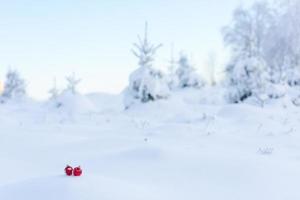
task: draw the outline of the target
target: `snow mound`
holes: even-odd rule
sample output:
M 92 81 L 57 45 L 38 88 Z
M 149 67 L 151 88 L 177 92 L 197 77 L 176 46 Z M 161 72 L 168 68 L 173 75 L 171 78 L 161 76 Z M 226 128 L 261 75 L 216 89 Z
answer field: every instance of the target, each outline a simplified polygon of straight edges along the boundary
M 74 113 L 83 114 L 90 113 L 96 111 L 96 108 L 92 101 L 87 97 L 83 95 L 75 93 L 75 94 L 70 91 L 66 91 L 56 98 L 57 99 L 50 100 L 50 105 L 56 109 L 62 110 L 68 113 Z

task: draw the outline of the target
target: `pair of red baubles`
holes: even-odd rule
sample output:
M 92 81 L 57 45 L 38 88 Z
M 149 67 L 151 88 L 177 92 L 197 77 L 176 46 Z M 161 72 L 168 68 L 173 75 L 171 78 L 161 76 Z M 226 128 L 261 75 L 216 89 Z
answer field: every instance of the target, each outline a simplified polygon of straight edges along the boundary
M 73 176 L 71 175 L 77 176 L 81 176 L 82 174 L 82 170 L 80 166 L 74 168 L 74 169 L 70 166 L 68 164 L 65 168 L 65 172 L 67 176 Z

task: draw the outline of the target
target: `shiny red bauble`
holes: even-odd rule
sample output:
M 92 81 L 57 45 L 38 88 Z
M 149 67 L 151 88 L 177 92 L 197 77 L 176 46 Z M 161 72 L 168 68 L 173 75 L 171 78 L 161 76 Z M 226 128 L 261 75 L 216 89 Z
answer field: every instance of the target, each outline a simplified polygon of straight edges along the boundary
M 73 175 L 76 176 L 81 176 L 82 174 L 82 170 L 80 166 L 76 167 L 75 167 L 73 171 Z
M 71 176 L 73 172 L 73 168 L 71 166 L 67 165 L 65 168 L 65 172 L 67 176 Z

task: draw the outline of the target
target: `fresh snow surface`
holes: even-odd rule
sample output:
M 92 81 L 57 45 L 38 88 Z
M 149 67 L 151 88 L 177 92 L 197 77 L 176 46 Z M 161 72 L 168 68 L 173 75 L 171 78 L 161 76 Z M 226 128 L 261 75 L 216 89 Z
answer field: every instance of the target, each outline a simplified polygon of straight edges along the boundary
M 177 200 L 300 200 L 300 112 L 299 108 L 281 103 L 268 104 L 263 108 L 249 104 L 227 105 L 219 100 L 211 103 L 205 102 L 205 91 L 193 91 L 187 90 L 177 92 L 168 99 L 141 105 L 136 105 L 127 110 L 123 109 L 121 95 L 94 94 L 72 98 L 68 96 L 63 98 L 65 107 L 57 108 L 49 105 L 49 103 L 28 101 L 21 103 L 0 104 L 0 200 Z M 80 177 L 68 177 L 64 175 L 64 169 L 67 164 L 82 167 L 84 174 Z

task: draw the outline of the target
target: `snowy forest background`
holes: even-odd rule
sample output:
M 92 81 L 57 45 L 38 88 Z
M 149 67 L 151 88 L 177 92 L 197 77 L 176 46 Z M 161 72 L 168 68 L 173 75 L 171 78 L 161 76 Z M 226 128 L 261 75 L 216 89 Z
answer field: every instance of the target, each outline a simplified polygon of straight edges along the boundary
M 299 95 L 300 73 L 300 19 L 299 15 L 300 7 L 300 2 L 296 0 L 289 1 L 277 1 L 273 2 L 261 1 L 255 3 L 249 7 L 240 6 L 234 11 L 232 21 L 222 29 L 222 33 L 225 45 L 230 49 L 230 59 L 226 66 L 222 66 L 224 70 L 224 74 L 222 78 L 216 78 L 216 58 L 212 56 L 209 61 L 209 74 L 208 81 L 203 78 L 197 71 L 196 66 L 190 61 L 189 57 L 183 51 L 178 55 L 172 55 L 168 66 L 155 66 L 155 56 L 159 53 L 160 48 L 163 48 L 162 44 L 155 45 L 148 36 L 148 24 L 145 25 L 145 33 L 138 37 L 138 42 L 134 44 L 132 52 L 137 59 L 138 69 L 132 73 L 129 79 L 129 85 L 124 92 L 124 107 L 128 108 L 132 105 L 138 103 L 145 103 L 162 99 L 167 99 L 174 91 L 187 88 L 196 88 L 201 94 L 201 89 L 205 87 L 211 87 L 212 90 L 218 90 L 218 94 L 222 96 L 223 102 L 232 103 L 250 102 L 261 106 L 271 101 L 281 99 L 286 99 L 296 106 L 300 105 Z M 19 101 L 26 98 L 26 82 L 18 72 L 10 69 L 7 73 L 1 98 L 2 103 L 10 101 Z M 66 78 L 67 84 L 66 89 L 62 90 L 58 89 L 55 82 L 53 88 L 50 89 L 50 99 L 56 101 L 59 96 L 66 93 L 77 94 L 76 87 L 81 81 L 74 74 Z M 211 97 L 207 96 L 207 102 L 214 101 Z M 58 101 L 56 105 L 62 105 Z

